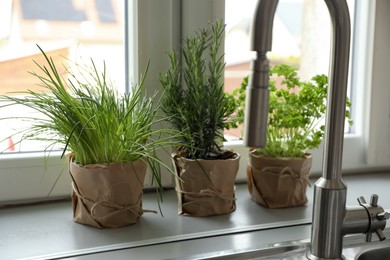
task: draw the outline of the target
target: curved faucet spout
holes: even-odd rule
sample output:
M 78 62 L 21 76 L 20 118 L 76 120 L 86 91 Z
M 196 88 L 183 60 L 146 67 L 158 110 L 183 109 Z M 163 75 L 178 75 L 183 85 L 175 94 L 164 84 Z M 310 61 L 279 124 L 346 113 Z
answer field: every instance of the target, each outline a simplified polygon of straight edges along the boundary
M 347 88 L 350 39 L 350 18 L 347 4 L 345 0 L 324 0 L 329 10 L 333 27 L 332 46 L 332 50 L 330 58 L 330 63 L 328 97 L 328 105 L 326 121 L 324 160 L 324 178 L 336 180 L 340 178 L 344 131 L 344 124 Z M 268 113 L 268 96 L 269 62 L 266 56 L 267 52 L 271 50 L 272 44 L 272 36 L 273 22 L 278 0 L 260 0 L 257 5 L 252 26 L 252 50 L 256 51 L 257 56 L 252 62 L 252 70 L 247 91 L 246 127 L 244 133 L 244 141 L 248 146 L 259 147 L 265 146 L 267 117 Z
M 251 68 L 252 72 L 249 78 L 249 85 L 246 91 L 246 105 L 245 120 L 246 126 L 244 129 L 244 141 L 246 146 L 253 147 L 264 147 L 266 143 L 266 136 L 268 120 L 269 98 L 269 61 L 266 56 L 266 52 L 257 53 L 257 58 L 251 62 Z
M 341 259 L 342 253 L 343 222 L 346 214 L 346 188 L 341 179 L 341 169 L 343 146 L 348 71 L 350 40 L 350 18 L 346 0 L 324 0 L 329 10 L 333 29 L 329 76 L 325 134 L 324 143 L 323 172 L 322 178 L 316 182 L 315 188 L 311 244 L 311 250 L 309 257 L 316 259 Z M 269 76 L 269 62 L 266 56 L 267 51 L 271 51 L 272 41 L 272 32 L 273 22 L 278 0 L 260 0 L 256 9 L 252 27 L 252 50 L 257 51 L 257 56 L 252 62 L 252 72 L 247 89 L 246 111 L 244 141 L 247 146 L 261 147 L 265 146 L 268 117 L 268 100 L 269 90 L 268 86 Z
M 274 16 L 279 0 L 263 0 L 258 2 L 255 15 L 252 24 L 252 28 L 255 33 L 251 34 L 252 40 L 251 45 L 252 43 L 251 49 L 256 52 L 261 53 L 271 51 L 272 47 L 272 36 Z
M 343 149 L 344 131 L 346 104 L 348 76 L 349 57 L 350 49 L 350 18 L 347 3 L 343 0 L 325 0 L 330 14 L 333 29 L 332 42 L 332 49 L 330 59 L 329 82 L 327 104 L 327 110 L 324 148 L 323 169 L 323 178 L 336 180 L 341 177 L 342 155 Z
M 274 17 L 278 1 L 279 0 L 262 0 L 258 2 L 254 18 L 252 24 L 252 50 L 256 51 L 257 57 L 251 63 L 251 68 L 252 72 L 249 79 L 249 84 L 246 95 L 246 104 L 245 121 L 247 126 L 244 130 L 244 139 L 245 145 L 252 147 L 264 147 L 266 143 L 266 137 L 268 118 L 269 94 L 269 62 L 267 58 L 266 53 L 271 50 L 272 44 L 272 33 Z

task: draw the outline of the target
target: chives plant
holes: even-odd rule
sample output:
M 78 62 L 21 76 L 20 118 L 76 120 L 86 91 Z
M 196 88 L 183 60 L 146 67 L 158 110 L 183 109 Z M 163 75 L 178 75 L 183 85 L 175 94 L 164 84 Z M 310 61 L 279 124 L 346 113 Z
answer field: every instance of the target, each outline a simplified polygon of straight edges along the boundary
M 49 141 L 47 149 L 51 149 L 55 144 L 63 147 L 63 156 L 67 150 L 72 152 L 76 163 L 82 165 L 115 162 L 119 163 L 132 162 L 139 159 L 146 160 L 151 168 L 154 179 L 161 189 L 161 177 L 157 163 L 162 163 L 156 155 L 156 149 L 172 145 L 171 137 L 163 137 L 165 132 L 173 132 L 153 126 L 162 120 L 157 118 L 157 112 L 159 108 L 159 102 L 154 101 L 154 97 L 146 98 L 141 95 L 144 81 L 144 75 L 140 83 L 132 87 L 131 92 L 123 95 L 119 93 L 108 79 L 105 64 L 102 71 L 98 70 L 93 60 L 90 61 L 90 65 L 76 64 L 77 71 L 69 71 L 69 78 L 64 80 L 59 73 L 53 60 L 38 46 L 47 61 L 45 65 L 36 64 L 43 73 L 42 76 L 34 72 L 31 73 L 38 78 L 41 84 L 47 91 L 41 92 L 36 92 L 28 90 L 22 93 L 24 97 L 2 96 L 1 101 L 8 102 L 1 107 L 19 104 L 31 108 L 43 114 L 46 117 L 38 118 L 27 117 L 24 119 L 31 121 L 32 127 L 24 131 L 22 139 Z
M 172 51 L 169 53 L 170 63 L 170 67 L 168 71 L 160 75 L 160 81 L 165 91 L 162 100 L 162 109 L 168 117 L 170 124 L 176 129 L 183 133 L 179 142 L 184 148 L 188 158 L 195 159 L 210 159 L 221 154 L 222 151 L 223 131 L 228 120 L 233 112 L 224 90 L 223 77 L 224 65 L 223 55 L 220 54 L 220 47 L 222 43 L 225 27 L 220 20 L 215 23 L 210 25 L 210 29 L 204 29 L 200 30 L 192 37 L 188 37 L 184 39 L 184 44 L 179 52 Z

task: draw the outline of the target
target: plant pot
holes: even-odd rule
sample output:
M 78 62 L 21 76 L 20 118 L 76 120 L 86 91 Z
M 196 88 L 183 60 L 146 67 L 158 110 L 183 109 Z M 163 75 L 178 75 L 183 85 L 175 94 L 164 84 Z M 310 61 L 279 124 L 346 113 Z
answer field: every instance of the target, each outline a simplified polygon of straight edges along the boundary
M 73 191 L 72 193 L 73 215 L 73 220 L 78 223 L 84 224 L 99 228 L 117 228 L 137 223 L 140 217 L 143 213 L 142 204 L 143 185 L 147 167 L 146 163 L 142 160 L 138 160 L 132 163 L 123 163 L 93 164 L 81 166 L 70 160 L 69 166 L 69 170 L 72 180 Z
M 310 185 L 309 180 L 310 169 L 312 164 L 312 158 L 310 154 L 306 154 L 300 158 L 271 158 L 258 155 L 253 151 L 249 155 L 249 162 L 247 167 L 248 187 L 250 193 L 253 200 L 257 203 L 268 208 L 284 208 L 288 207 L 301 206 L 307 204 L 306 190 L 308 185 Z
M 205 159 L 192 160 L 176 155 L 172 155 L 176 173 L 179 178 L 176 178 L 176 189 L 178 200 L 178 213 L 182 215 L 199 216 L 209 216 L 225 214 L 232 212 L 236 209 L 235 196 L 235 180 L 238 170 L 240 156 L 234 152 L 234 155 L 228 159 L 204 160 Z

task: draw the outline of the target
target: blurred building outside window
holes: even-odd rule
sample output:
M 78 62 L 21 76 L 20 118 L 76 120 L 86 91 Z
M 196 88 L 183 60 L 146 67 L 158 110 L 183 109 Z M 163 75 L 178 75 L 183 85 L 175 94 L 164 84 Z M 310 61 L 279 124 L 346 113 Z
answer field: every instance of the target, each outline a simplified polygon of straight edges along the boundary
M 330 48 L 330 44 L 331 40 L 330 35 L 330 19 L 328 10 L 324 1 L 302 0 L 280 0 L 275 15 L 273 28 L 272 51 L 267 54 L 272 66 L 283 63 L 297 67 L 299 70 L 299 75 L 302 79 L 307 80 L 317 74 L 323 74 L 328 75 Z M 225 72 L 225 88 L 227 92 L 231 92 L 234 88 L 239 87 L 243 78 L 250 74 L 250 60 L 254 57 L 254 53 L 250 51 L 250 34 L 252 18 L 258 0 L 225 0 L 225 19 L 226 27 L 225 50 L 225 59 L 226 63 Z M 225 137 L 229 140 L 236 140 L 242 137 L 242 128 L 225 131 Z M 350 12 L 351 24 L 353 26 L 355 0 L 347 0 Z
M 21 95 L 15 92 L 28 90 L 41 91 L 39 80 L 28 72 L 39 70 L 34 61 L 41 65 L 45 64 L 44 60 L 38 49 L 37 44 L 50 56 L 54 59 L 66 79 L 66 67 L 71 67 L 74 62 L 88 63 L 92 57 L 97 66 L 103 66 L 104 60 L 110 78 L 121 91 L 125 90 L 124 67 L 124 53 L 123 40 L 124 36 L 123 15 L 124 1 L 118 0 L 1 0 L 0 5 L 0 56 L 0 95 Z M 23 152 L 42 151 L 48 144 L 34 141 L 27 141 L 17 144 L 21 137 L 18 133 L 30 124 L 20 119 L 0 120 L 0 123 L 0 152 Z M 0 119 L 7 116 L 22 117 L 30 113 L 35 113 L 24 107 L 12 107 L 0 109 Z

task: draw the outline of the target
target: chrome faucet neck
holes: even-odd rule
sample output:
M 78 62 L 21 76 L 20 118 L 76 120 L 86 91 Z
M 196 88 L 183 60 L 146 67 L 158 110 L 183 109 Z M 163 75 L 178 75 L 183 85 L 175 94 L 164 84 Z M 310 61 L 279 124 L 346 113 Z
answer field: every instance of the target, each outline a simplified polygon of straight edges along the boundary
M 360 208 L 346 209 L 346 196 L 347 188 L 342 181 L 341 176 L 345 116 L 350 46 L 350 18 L 346 0 L 324 0 L 328 8 L 333 28 L 328 89 L 325 136 L 324 141 L 323 170 L 322 177 L 315 183 L 311 244 L 311 248 L 308 257 L 312 259 L 342 259 L 342 240 L 345 233 L 358 232 L 365 232 L 371 221 L 366 213 L 366 208 L 361 204 Z M 256 9 L 252 27 L 252 50 L 257 51 L 257 57 L 252 62 L 252 73 L 249 80 L 249 85 L 247 89 L 244 140 L 246 146 L 261 147 L 265 146 L 268 117 L 268 98 L 269 63 L 265 54 L 272 48 L 272 32 L 273 22 L 278 0 L 260 0 Z M 351 218 L 354 223 L 360 223 L 356 226 L 351 224 Z M 384 225 L 381 221 L 379 229 Z M 358 221 L 353 217 L 358 216 Z
M 350 18 L 347 4 L 345 0 L 324 0 L 329 10 L 332 23 L 332 45 L 330 59 L 327 105 L 326 125 L 324 141 L 323 170 L 323 177 L 330 180 L 337 180 L 341 178 L 342 159 L 343 147 L 346 106 L 347 89 L 350 46 Z

